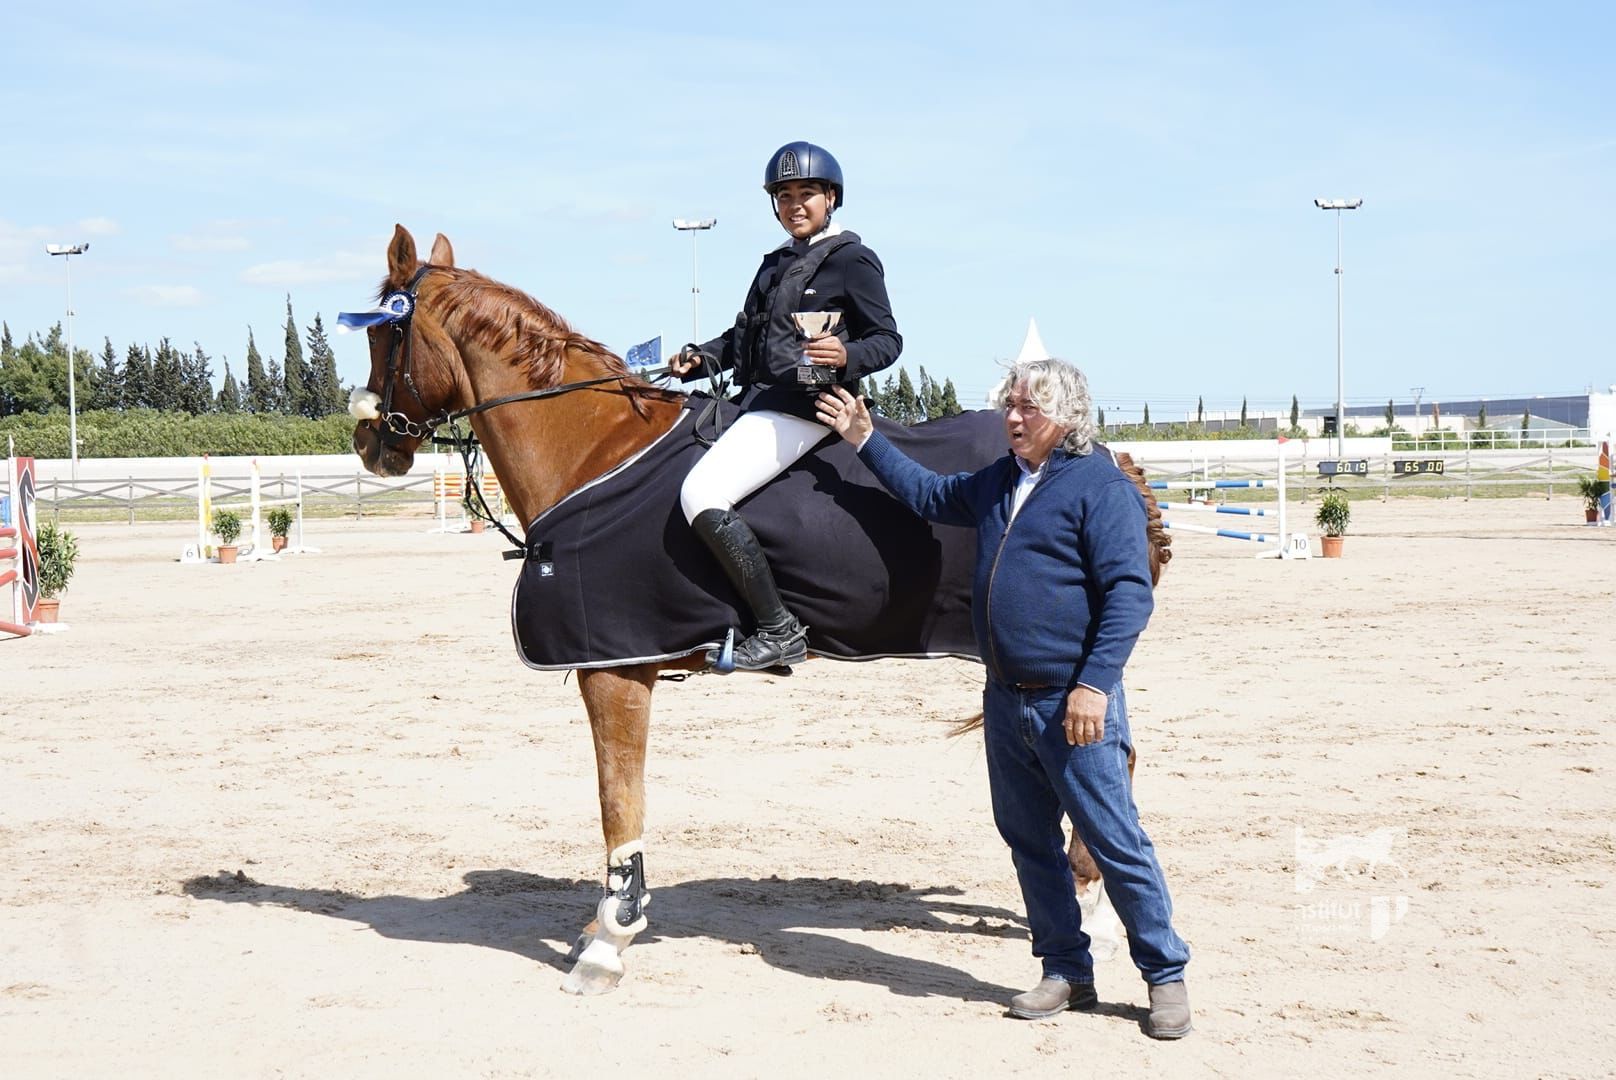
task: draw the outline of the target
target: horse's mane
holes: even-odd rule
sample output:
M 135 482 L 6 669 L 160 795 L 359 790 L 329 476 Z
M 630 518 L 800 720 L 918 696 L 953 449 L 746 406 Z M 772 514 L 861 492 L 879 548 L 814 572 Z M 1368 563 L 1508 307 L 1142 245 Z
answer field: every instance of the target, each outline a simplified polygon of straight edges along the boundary
M 603 344 L 576 332 L 564 318 L 529 294 L 470 269 L 445 267 L 430 285 L 442 301 L 438 311 L 446 330 L 473 339 L 494 355 L 501 356 L 523 371 L 533 389 L 547 389 L 561 384 L 568 352 L 590 358 L 599 364 L 602 375 L 623 375 L 622 385 L 637 412 L 643 413 L 642 398 L 662 399 L 675 396 L 671 392 L 653 386 L 632 373 L 623 360 Z M 393 287 L 384 281 L 379 293 L 386 293 Z

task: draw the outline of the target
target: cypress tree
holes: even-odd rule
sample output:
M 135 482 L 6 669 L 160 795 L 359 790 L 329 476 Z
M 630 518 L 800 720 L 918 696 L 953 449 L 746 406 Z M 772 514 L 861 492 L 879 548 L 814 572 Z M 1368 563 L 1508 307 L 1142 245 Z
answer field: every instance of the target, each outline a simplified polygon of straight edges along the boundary
M 1147 428 L 1151 425 L 1149 405 L 1145 403 L 1143 408 L 1142 425 Z
M 1395 412 L 1393 400 L 1389 399 L 1387 405 L 1385 413 L 1386 425 L 1388 432 L 1395 426 Z
M 1104 409 L 1102 407 L 1097 410 L 1097 425 L 1101 432 L 1104 432 L 1106 422 Z
M 14 356 L 16 350 L 8 324 L 0 321 L 0 361 L 9 360 Z
M 922 366 L 920 370 L 921 385 L 920 398 L 925 420 L 937 419 L 945 415 L 943 393 L 941 388 Z
M 122 407 L 122 380 L 118 365 L 117 353 L 109 338 L 105 338 L 98 375 L 96 396 L 91 408 L 98 409 L 118 409 Z
M 1488 426 L 1488 416 L 1485 402 L 1482 402 L 1480 406 L 1477 421 L 1477 427 L 1484 429 Z
M 317 313 L 314 322 L 308 329 L 308 361 L 311 374 L 313 390 L 312 398 L 316 405 L 312 416 L 319 417 L 344 412 L 347 406 L 346 399 L 336 368 L 335 358 L 323 326 L 321 316 Z
M 263 362 L 255 343 L 253 332 L 249 326 L 249 340 L 247 348 L 246 373 L 247 382 L 244 403 L 245 408 L 254 413 L 266 413 L 274 411 L 277 392 L 270 382 L 264 368 Z
M 224 359 L 225 372 L 223 382 L 215 402 L 217 411 L 226 414 L 235 414 L 240 412 L 243 404 L 240 389 L 232 373 L 228 359 Z
M 953 416 L 961 414 L 963 410 L 958 400 L 956 390 L 950 379 L 945 379 L 942 392 L 943 402 L 943 416 Z
M 882 405 L 882 395 L 879 381 L 872 376 L 865 380 L 861 380 L 861 387 L 862 395 L 865 399 L 867 407 L 872 414 L 885 414 Z
M 319 415 L 314 407 L 310 371 L 304 359 L 301 341 L 293 316 L 289 293 L 287 299 L 287 316 L 285 328 L 284 386 L 283 410 L 292 415 L 314 416 Z
M 195 348 L 194 353 L 182 355 L 183 386 L 183 409 L 192 415 L 200 415 L 213 411 L 215 400 L 211 384 L 212 374 L 209 358 L 199 343 L 194 341 Z
M 180 354 L 166 337 L 161 339 L 152 361 L 151 396 L 151 407 L 164 412 L 181 411 L 186 398 Z
M 1290 426 L 1293 430 L 1299 428 L 1299 401 L 1296 395 L 1293 394 L 1293 399 L 1290 412 Z
M 907 426 L 917 423 L 923 415 L 921 403 L 906 369 L 900 366 L 898 374 L 897 399 L 891 418 Z
M 1247 399 L 1243 397 L 1240 413 L 1239 425 L 1242 429 L 1248 427 L 1248 416 Z
M 1201 426 L 1204 422 L 1204 399 L 1198 395 L 1196 415 L 1196 424 Z
M 267 391 L 270 396 L 268 411 L 284 413 L 288 411 L 285 396 L 285 388 L 280 365 L 275 357 L 271 356 L 268 365 L 266 383 Z
M 124 408 L 152 408 L 152 363 L 149 351 L 143 346 L 132 344 L 127 347 L 123 371 L 121 399 Z
M 1528 431 L 1530 427 L 1531 414 L 1529 408 L 1523 412 L 1520 425 L 1520 430 L 1524 433 Z

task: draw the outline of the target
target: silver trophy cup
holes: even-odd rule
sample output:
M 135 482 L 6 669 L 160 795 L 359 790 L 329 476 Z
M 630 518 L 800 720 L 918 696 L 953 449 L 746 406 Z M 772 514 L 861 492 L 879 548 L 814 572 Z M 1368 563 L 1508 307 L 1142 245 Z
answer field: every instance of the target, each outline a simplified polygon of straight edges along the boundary
M 834 333 L 841 325 L 842 313 L 836 312 L 815 311 L 811 312 L 796 312 L 791 315 L 800 338 L 806 341 Z M 838 369 L 824 365 L 814 363 L 803 353 L 795 370 L 795 380 L 800 387 L 816 388 L 836 383 L 839 375 Z

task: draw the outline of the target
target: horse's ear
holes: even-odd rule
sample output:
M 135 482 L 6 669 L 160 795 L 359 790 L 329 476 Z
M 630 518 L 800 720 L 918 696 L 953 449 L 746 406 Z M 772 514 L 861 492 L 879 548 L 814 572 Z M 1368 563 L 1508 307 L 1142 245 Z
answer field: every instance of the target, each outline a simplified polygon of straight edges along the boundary
M 412 235 L 400 224 L 396 224 L 394 236 L 388 247 L 388 259 L 389 279 L 396 283 L 405 282 L 415 273 L 418 261 L 415 243 Z
M 436 236 L 428 262 L 435 266 L 454 267 L 454 256 L 452 247 L 447 237 L 440 232 Z

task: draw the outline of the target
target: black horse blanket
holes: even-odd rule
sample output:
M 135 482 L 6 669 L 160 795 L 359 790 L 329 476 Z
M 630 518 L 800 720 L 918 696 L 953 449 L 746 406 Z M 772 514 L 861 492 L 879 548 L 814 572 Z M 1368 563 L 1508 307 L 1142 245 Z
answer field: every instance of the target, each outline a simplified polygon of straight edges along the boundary
M 527 531 L 528 553 L 513 593 L 512 624 L 519 651 L 527 665 L 544 670 L 602 667 L 677 658 L 718 646 L 731 626 L 739 637 L 751 630 L 751 614 L 680 512 L 678 493 L 684 477 L 705 449 L 696 427 L 711 441 L 709 398 L 693 397 L 673 428 L 645 452 L 571 494 L 533 521 Z M 889 495 L 846 443 L 829 431 L 825 440 L 791 468 L 737 506 L 764 546 L 786 604 L 810 627 L 810 649 L 819 655 L 846 660 L 949 656 L 980 660 L 969 618 L 976 531 L 927 523 Z M 879 428 L 912 458 L 941 473 L 975 471 L 1008 451 L 1000 413 L 971 412 L 906 428 L 877 418 Z M 720 401 L 723 422 L 734 420 L 734 406 Z

